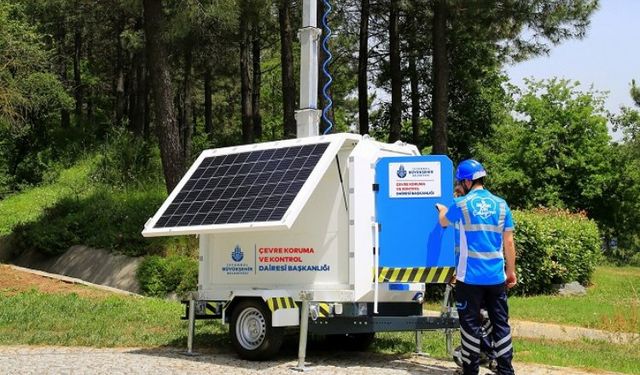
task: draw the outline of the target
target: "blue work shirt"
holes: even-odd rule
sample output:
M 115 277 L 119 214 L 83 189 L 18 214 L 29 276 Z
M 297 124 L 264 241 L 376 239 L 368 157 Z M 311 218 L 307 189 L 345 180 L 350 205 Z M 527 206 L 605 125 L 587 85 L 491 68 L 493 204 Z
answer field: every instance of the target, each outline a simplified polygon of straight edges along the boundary
M 456 228 L 456 278 L 464 283 L 478 285 L 494 285 L 506 282 L 505 263 L 503 249 L 503 233 L 514 229 L 512 214 L 507 204 L 503 199 L 492 194 L 487 189 L 476 189 L 471 191 L 467 195 L 455 199 L 454 203 L 447 212 L 446 217 L 450 223 L 454 223 Z

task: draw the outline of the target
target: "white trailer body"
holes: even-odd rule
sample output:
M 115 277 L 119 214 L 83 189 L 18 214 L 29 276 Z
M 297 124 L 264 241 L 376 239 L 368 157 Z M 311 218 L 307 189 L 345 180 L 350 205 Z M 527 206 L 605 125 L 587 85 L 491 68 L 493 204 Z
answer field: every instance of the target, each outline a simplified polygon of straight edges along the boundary
M 261 323 L 265 336 L 268 329 L 300 325 L 300 303 L 310 301 L 312 320 L 340 317 L 370 317 L 379 313 L 378 306 L 393 306 L 394 315 L 420 315 L 427 274 L 432 278 L 438 269 L 437 282 L 447 282 L 453 268 L 420 268 L 417 264 L 402 262 L 403 241 L 411 237 L 427 237 L 428 227 L 421 233 L 409 233 L 386 247 L 386 264 L 380 264 L 380 244 L 379 201 L 376 165 L 390 157 L 405 161 L 401 168 L 403 173 L 419 155 L 417 147 L 403 143 L 385 144 L 364 136 L 349 134 L 334 134 L 204 151 L 155 215 L 146 223 L 143 236 L 158 236 L 197 234 L 200 242 L 197 300 L 210 304 L 215 313 L 236 325 Z M 241 354 L 252 359 L 250 340 L 244 329 L 236 327 Z M 395 216 L 385 226 L 397 221 L 414 221 L 415 211 Z M 268 310 L 268 318 L 250 320 Z M 325 329 L 335 333 L 343 329 L 341 325 Z M 430 245 L 437 254 L 443 251 L 440 247 Z M 435 216 L 433 209 L 424 215 Z M 444 252 L 454 252 L 452 245 Z
M 374 239 L 373 226 L 375 217 L 373 168 L 377 159 L 384 155 L 417 155 L 415 146 L 389 145 L 356 136 L 341 135 L 335 142 L 340 146 L 335 155 L 325 155 L 329 166 L 317 165 L 326 172 L 318 180 L 314 190 L 306 202 L 299 202 L 300 207 L 291 207 L 291 212 L 300 211 L 288 230 L 252 230 L 247 232 L 207 233 L 200 235 L 200 264 L 198 290 L 199 298 L 205 300 L 223 300 L 234 294 L 250 295 L 257 290 L 276 290 L 297 300 L 302 291 L 311 293 L 310 298 L 314 301 L 349 302 L 373 302 Z M 415 284 L 411 291 L 403 292 L 381 290 L 380 301 L 411 301 L 417 291 L 423 291 L 425 284 Z M 236 248 L 242 252 L 242 261 L 236 262 L 231 257 Z

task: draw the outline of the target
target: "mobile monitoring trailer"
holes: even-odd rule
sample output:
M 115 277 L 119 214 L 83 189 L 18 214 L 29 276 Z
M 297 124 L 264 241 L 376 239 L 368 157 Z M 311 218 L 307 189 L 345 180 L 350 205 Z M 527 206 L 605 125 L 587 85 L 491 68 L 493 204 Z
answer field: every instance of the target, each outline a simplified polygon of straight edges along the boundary
M 198 288 L 188 305 L 190 353 L 195 319 L 219 318 L 229 323 L 231 339 L 240 356 L 249 359 L 266 359 L 278 352 L 286 327 L 300 327 L 299 368 L 304 367 L 307 334 L 348 335 L 354 344 L 365 346 L 377 331 L 415 331 L 418 349 L 421 330 L 444 329 L 450 354 L 452 330 L 458 327 L 447 287 L 442 317 L 423 317 L 422 305 L 426 285 L 437 283 L 447 284 L 454 274 L 454 230 L 439 227 L 435 202 L 450 205 L 453 200 L 453 169 L 451 161 L 444 156 L 421 156 L 416 147 L 402 143 L 386 144 L 365 136 L 350 134 L 317 135 L 321 113 L 326 122 L 327 107 L 322 111 L 318 109 L 318 54 L 322 32 L 317 26 L 317 0 L 303 0 L 300 58 L 300 110 L 296 111 L 297 139 L 208 150 L 201 154 L 154 216 L 145 225 L 143 236 L 200 235 Z M 328 81 L 323 88 L 326 103 L 332 104 L 326 92 L 331 79 L 327 68 L 331 56 L 327 44 L 331 33 L 327 23 L 329 4 L 324 0 L 326 10 L 322 20 L 325 31 L 322 46 L 327 57 L 322 69 Z
M 448 282 L 453 275 L 455 261 L 453 228 L 440 228 L 435 203 L 451 204 L 453 200 L 453 169 L 451 161 L 445 156 L 421 156 L 415 146 L 402 143 L 386 144 L 365 136 L 350 134 L 334 134 L 208 150 L 202 153 L 153 217 L 146 223 L 143 236 L 200 235 L 198 289 L 187 313 L 193 318 L 220 318 L 229 323 L 231 339 L 240 356 L 249 359 L 264 359 L 273 356 L 280 348 L 285 327 L 300 327 L 302 356 L 305 350 L 307 333 L 349 335 L 356 343 L 367 344 L 376 332 L 445 329 L 449 337 L 458 324 L 449 307 L 440 317 L 423 316 L 422 307 L 425 285 Z

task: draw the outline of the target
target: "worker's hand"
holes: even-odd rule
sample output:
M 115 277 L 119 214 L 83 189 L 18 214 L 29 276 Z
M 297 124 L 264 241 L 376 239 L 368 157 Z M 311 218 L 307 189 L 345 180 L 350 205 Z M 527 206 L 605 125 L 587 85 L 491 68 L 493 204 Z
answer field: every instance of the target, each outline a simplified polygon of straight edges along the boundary
M 454 189 L 454 197 L 460 197 L 465 195 L 464 189 L 461 184 L 456 184 L 455 188 Z
M 509 272 L 507 272 L 506 277 L 507 275 L 506 281 L 506 285 L 508 289 L 510 289 L 514 287 L 517 283 L 517 277 L 515 272 L 513 271 Z
M 445 205 L 438 203 L 435 204 L 437 210 L 442 213 L 446 214 L 448 210 L 448 209 Z

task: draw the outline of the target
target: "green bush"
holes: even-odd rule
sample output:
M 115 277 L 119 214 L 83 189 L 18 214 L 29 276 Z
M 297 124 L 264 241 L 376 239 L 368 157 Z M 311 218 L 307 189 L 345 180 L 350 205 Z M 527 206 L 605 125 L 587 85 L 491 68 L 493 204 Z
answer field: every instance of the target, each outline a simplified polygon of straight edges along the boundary
M 38 220 L 19 224 L 14 228 L 13 245 L 17 254 L 25 250 L 35 250 L 44 254 L 53 255 L 63 254 L 72 245 L 82 244 L 78 236 L 80 231 L 77 215 L 69 214 L 77 210 L 77 206 L 74 199 L 63 199 L 59 203 L 52 207 L 45 209 L 42 217 Z
M 160 177 L 162 176 L 157 149 L 148 142 L 136 136 L 125 130 L 115 130 L 109 134 L 102 151 L 102 156 L 93 175 L 95 179 L 102 183 L 114 186 L 129 186 L 139 184 L 145 184 L 151 182 L 161 182 Z
M 631 257 L 628 263 L 629 266 L 640 267 L 640 252 L 638 252 Z
M 100 187 L 94 193 L 84 197 L 67 197 L 60 200 L 53 206 L 45 210 L 42 216 L 37 220 L 17 225 L 14 229 L 16 251 L 21 252 L 28 249 L 33 249 L 45 254 L 54 255 L 63 253 L 71 246 L 81 244 L 97 248 L 107 249 L 132 256 L 137 256 L 160 252 L 165 239 L 144 239 L 140 233 L 146 221 L 151 217 L 164 199 L 163 187 L 148 186 L 144 189 L 132 190 L 119 190 Z
M 198 264 L 196 260 L 186 256 L 176 255 L 166 257 L 154 256 L 147 256 L 138 268 L 137 276 L 142 290 L 144 294 L 159 297 L 163 297 L 170 293 L 175 292 L 179 294 L 195 290 L 197 283 Z
M 554 285 L 577 281 L 584 285 L 588 284 L 595 268 L 601 257 L 601 242 L 599 233 L 596 223 L 582 214 L 574 214 L 561 210 L 538 209 L 530 211 L 514 211 L 514 220 L 516 224 L 515 236 L 517 259 L 517 269 L 519 281 L 513 292 L 519 294 L 529 295 L 551 293 Z

